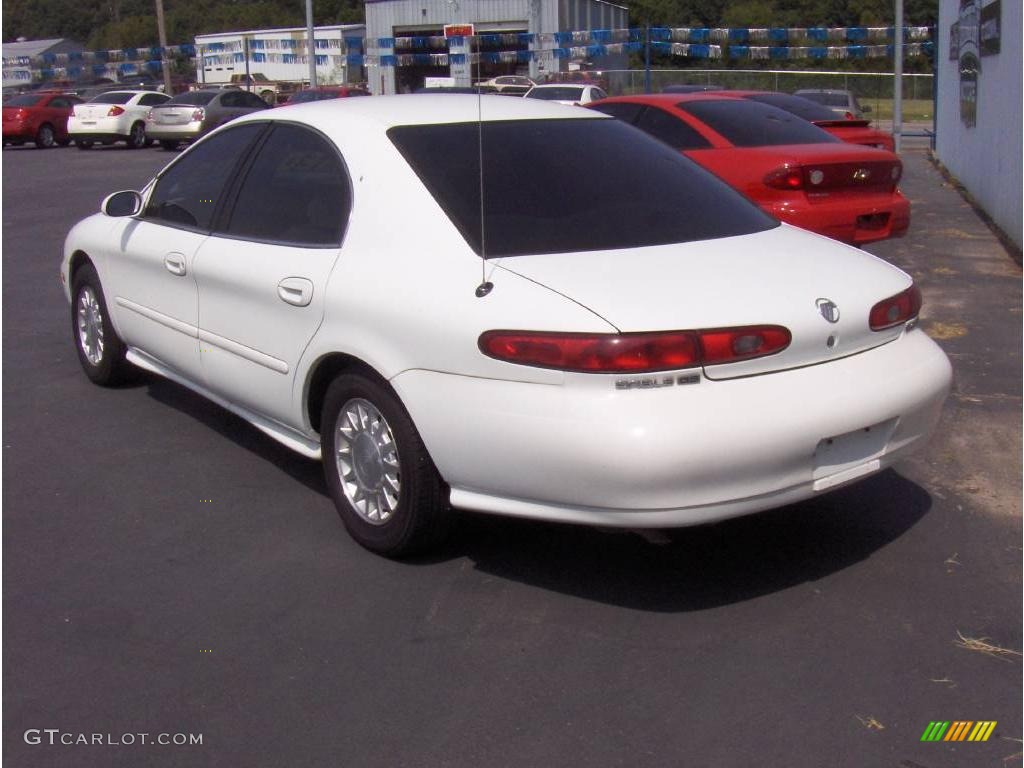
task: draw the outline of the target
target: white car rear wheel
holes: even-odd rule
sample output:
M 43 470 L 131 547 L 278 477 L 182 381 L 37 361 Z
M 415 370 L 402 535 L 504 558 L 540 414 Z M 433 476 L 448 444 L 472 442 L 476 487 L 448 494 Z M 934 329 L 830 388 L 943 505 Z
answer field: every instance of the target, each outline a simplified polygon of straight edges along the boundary
M 132 149 L 139 149 L 147 146 L 147 141 L 145 127 L 142 122 L 137 122 L 132 125 L 127 141 L 127 146 Z
M 350 535 L 365 548 L 383 555 L 399 557 L 423 550 L 445 536 L 449 516 L 445 486 L 407 413 L 386 385 L 361 374 L 343 374 L 329 386 L 323 405 L 321 424 L 323 463 L 327 484 L 339 513 Z

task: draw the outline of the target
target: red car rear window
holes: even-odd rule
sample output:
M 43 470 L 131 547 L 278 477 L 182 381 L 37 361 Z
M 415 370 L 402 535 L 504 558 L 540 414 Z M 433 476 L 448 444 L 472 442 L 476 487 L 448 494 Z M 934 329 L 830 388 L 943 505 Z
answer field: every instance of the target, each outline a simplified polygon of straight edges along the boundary
M 678 103 L 678 107 L 700 120 L 735 146 L 742 147 L 753 147 L 798 144 L 833 143 L 841 141 L 829 133 L 797 116 L 778 108 L 745 99 L 694 101 Z
M 22 107 L 35 106 L 41 101 L 42 97 L 37 95 L 24 94 L 16 96 L 2 103 L 4 107 Z

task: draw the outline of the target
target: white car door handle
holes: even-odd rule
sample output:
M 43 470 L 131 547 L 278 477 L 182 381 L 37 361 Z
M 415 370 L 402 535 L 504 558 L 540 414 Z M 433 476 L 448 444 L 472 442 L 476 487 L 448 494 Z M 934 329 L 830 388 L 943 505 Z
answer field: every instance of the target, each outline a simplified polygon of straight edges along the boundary
M 308 279 L 296 277 L 289 277 L 280 281 L 277 287 L 279 297 L 287 303 L 301 307 L 309 305 L 313 296 L 313 283 Z
M 186 273 L 185 258 L 183 254 L 172 253 L 165 256 L 164 263 L 168 271 L 177 276 L 184 276 Z

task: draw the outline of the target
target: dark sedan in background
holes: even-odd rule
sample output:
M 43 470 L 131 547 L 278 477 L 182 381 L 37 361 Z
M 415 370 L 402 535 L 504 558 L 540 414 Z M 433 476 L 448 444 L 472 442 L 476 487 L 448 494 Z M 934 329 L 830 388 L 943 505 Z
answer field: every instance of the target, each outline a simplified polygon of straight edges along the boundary
M 352 86 L 322 86 L 320 87 L 303 89 L 294 93 L 280 106 L 338 98 L 369 96 L 369 92 L 365 89 Z
M 189 92 L 178 95 L 161 105 L 153 107 L 146 120 L 146 135 L 158 141 L 165 150 L 175 150 L 181 142 L 191 142 L 217 127 L 245 114 L 269 108 L 268 104 L 255 94 L 235 89 L 209 89 Z
M 845 142 L 874 147 L 894 152 L 894 141 L 891 135 L 871 127 L 868 119 L 842 118 L 829 108 L 809 99 L 796 95 L 775 92 L 738 90 L 722 92 L 723 94 L 747 99 L 774 106 L 811 122 Z

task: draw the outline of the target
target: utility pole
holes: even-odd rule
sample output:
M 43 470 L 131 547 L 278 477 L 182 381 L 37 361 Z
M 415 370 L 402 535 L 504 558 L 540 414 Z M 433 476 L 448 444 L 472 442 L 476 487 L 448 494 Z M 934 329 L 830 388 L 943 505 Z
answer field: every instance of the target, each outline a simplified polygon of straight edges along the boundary
M 167 43 L 164 17 L 163 0 L 155 0 L 157 17 L 159 43 L 161 50 L 161 65 L 165 89 L 165 93 L 169 95 L 173 95 L 169 64 L 166 53 Z
M 309 70 L 310 88 L 315 88 L 317 84 L 315 43 L 314 36 L 314 29 L 312 5 L 312 0 L 306 0 L 307 38 L 307 46 L 309 62 Z
M 894 79 L 893 114 L 893 128 L 894 148 L 896 153 L 901 152 L 902 114 L 903 40 L 903 0 L 895 0 Z

